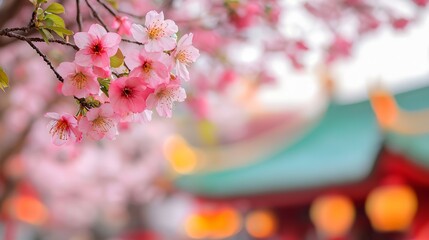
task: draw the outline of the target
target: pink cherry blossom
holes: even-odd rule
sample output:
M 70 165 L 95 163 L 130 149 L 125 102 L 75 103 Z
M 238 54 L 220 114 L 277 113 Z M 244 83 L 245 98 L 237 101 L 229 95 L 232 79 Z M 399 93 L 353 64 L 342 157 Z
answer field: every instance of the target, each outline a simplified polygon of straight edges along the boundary
M 130 22 L 128 17 L 126 16 L 116 16 L 112 24 L 112 28 L 115 29 L 117 29 L 117 33 L 121 35 L 125 35 L 130 36 L 131 34 L 131 22 Z
M 148 108 L 153 109 L 151 108 L 156 108 L 157 113 L 162 117 L 166 117 L 170 118 L 172 115 L 173 102 L 183 102 L 186 98 L 186 93 L 184 89 L 180 85 L 174 84 L 162 84 L 156 88 L 154 92 L 149 95 L 147 99 L 147 104 Z
M 111 70 L 109 66 L 104 67 L 102 68 L 103 67 L 98 67 L 94 66 L 93 69 L 94 75 L 95 73 L 98 77 L 103 78 L 109 78 L 111 75 Z
M 109 95 L 112 106 L 114 111 L 122 116 L 123 116 L 131 112 L 134 113 L 139 113 L 145 110 L 146 106 L 146 100 L 151 91 L 143 84 L 143 79 L 138 77 L 121 77 L 112 82 L 109 89 Z
M 130 57 L 127 62 L 128 66 L 132 69 L 130 76 L 134 76 L 143 77 L 148 83 L 151 87 L 155 87 L 160 84 L 164 82 L 168 81 L 169 73 L 170 71 L 168 67 L 169 56 L 167 54 L 156 52 L 148 52 L 144 49 L 137 55 L 139 56 Z
M 103 68 L 110 65 L 110 57 L 116 54 L 118 49 L 121 38 L 119 34 L 110 32 L 108 34 L 103 27 L 97 24 L 92 24 L 88 32 L 79 32 L 74 35 L 74 40 L 76 44 L 80 49 L 76 54 L 75 59 L 76 63 L 83 66 L 95 66 Z
M 77 122 L 76 118 L 69 114 L 65 114 L 59 115 L 58 113 L 50 112 L 45 114 L 44 116 L 52 119 L 49 124 L 49 132 L 52 136 L 52 140 L 53 144 L 59 146 L 69 142 L 77 142 L 81 140 L 82 136 L 81 132 L 77 129 Z
M 199 55 L 199 50 L 193 46 L 192 45 L 193 34 L 191 32 L 190 34 L 186 34 L 179 40 L 176 48 L 173 53 L 174 58 L 176 59 L 177 75 L 180 78 L 186 80 L 184 81 L 189 81 L 190 77 L 189 76 L 189 72 L 187 69 L 187 65 L 196 61 L 200 54 Z
M 62 93 L 66 96 L 75 96 L 79 98 L 86 97 L 92 94 L 98 94 L 99 90 L 99 84 L 97 80 L 97 76 L 93 72 L 91 68 L 85 67 L 78 65 L 73 62 L 63 62 L 58 66 L 57 70 L 60 75 L 64 78 L 64 82 L 62 86 Z
M 91 138 L 95 140 L 99 140 L 105 137 L 111 140 L 115 138 L 118 133 L 117 126 L 117 119 L 112 108 L 111 104 L 104 104 L 98 108 L 93 108 L 88 111 L 85 117 L 82 118 L 79 122 L 79 130 L 87 134 Z
M 136 41 L 140 42 L 145 44 L 145 49 L 150 52 L 154 51 L 158 51 L 158 52 L 171 50 L 175 48 L 176 44 L 176 39 L 171 36 L 177 33 L 178 29 L 177 25 L 173 21 L 168 19 L 164 21 L 164 16 L 163 12 L 159 13 L 155 11 L 151 11 L 146 14 L 145 23 L 145 28 L 141 25 L 135 24 L 132 25 L 131 30 L 132 35 Z

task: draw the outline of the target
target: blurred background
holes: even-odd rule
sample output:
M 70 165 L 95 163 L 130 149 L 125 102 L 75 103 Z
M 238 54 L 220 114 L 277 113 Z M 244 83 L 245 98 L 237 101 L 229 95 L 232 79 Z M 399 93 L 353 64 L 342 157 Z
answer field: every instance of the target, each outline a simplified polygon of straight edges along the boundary
M 134 22 L 143 23 L 145 14 L 151 10 L 161 11 L 179 25 L 180 33 L 194 33 L 194 43 L 202 55 L 190 69 L 191 81 L 187 83 L 187 101 L 176 105 L 172 119 L 154 118 L 151 122 L 139 124 L 121 124 L 119 137 L 113 141 L 86 141 L 76 144 L 58 147 L 51 143 L 44 112 L 76 112 L 75 100 L 59 96 L 56 78 L 43 61 L 25 43 L 0 37 L 0 64 L 9 75 L 11 87 L 0 93 L 0 239 L 140 240 L 220 239 L 325 240 L 429 240 L 429 124 L 429 19 L 425 0 L 100 0 Z M 0 28 L 24 26 L 30 17 L 33 5 L 27 0 L 0 0 Z M 74 55 L 69 49 L 39 43 L 40 47 L 56 65 Z M 76 0 L 59 0 L 66 8 L 66 26 L 76 32 Z M 97 1 L 88 0 L 110 25 L 114 20 Z M 85 31 L 95 21 L 81 0 Z M 122 44 L 123 52 L 134 51 L 133 45 Z

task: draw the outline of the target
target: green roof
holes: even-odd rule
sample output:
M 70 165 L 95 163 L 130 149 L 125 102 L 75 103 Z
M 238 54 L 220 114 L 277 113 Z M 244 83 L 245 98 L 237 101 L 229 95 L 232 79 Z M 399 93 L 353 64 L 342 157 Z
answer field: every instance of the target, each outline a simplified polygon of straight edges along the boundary
M 356 182 L 364 179 L 370 174 L 384 139 L 389 146 L 413 158 L 413 160 L 429 166 L 429 135 L 419 136 L 405 136 L 391 133 L 384 135 L 379 128 L 369 102 L 365 101 L 356 104 L 344 105 L 331 104 L 322 118 L 308 134 L 295 143 L 287 146 L 279 152 L 269 155 L 257 163 L 239 168 L 208 173 L 201 173 L 183 176 L 178 179 L 176 183 L 179 188 L 199 195 L 218 198 L 279 192 L 285 192 L 298 189 L 314 188 L 350 182 Z M 417 90 L 397 95 L 397 99 L 402 107 L 411 110 L 421 109 L 429 106 L 429 88 Z

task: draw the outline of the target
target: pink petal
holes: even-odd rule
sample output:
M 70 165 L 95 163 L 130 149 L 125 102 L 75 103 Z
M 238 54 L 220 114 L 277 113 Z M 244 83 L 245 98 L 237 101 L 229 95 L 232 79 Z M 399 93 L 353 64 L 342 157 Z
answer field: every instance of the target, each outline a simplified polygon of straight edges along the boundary
M 187 69 L 186 65 L 177 61 L 176 68 L 177 66 L 177 75 L 178 75 L 180 79 L 182 79 L 186 81 L 189 81 L 190 80 L 189 71 Z
M 66 78 L 69 74 L 74 73 L 75 73 L 76 69 L 76 65 L 74 63 L 70 62 L 62 62 L 56 69 L 59 74 L 64 78 Z
M 170 37 L 166 37 L 159 39 L 159 44 L 162 48 L 162 50 L 171 50 L 175 48 L 176 46 L 176 40 Z
M 165 30 L 167 34 L 168 35 L 172 35 L 178 32 L 178 27 L 175 23 L 174 21 L 167 19 L 169 20 L 165 20 L 165 22 L 167 25 L 166 29 Z
M 88 32 L 89 34 L 94 35 L 98 37 L 100 40 L 106 33 L 107 35 L 107 32 L 105 28 L 98 24 L 92 24 L 90 27 L 89 31 Z
M 60 115 L 58 113 L 52 112 L 47 112 L 44 116 L 49 118 L 57 120 L 60 119 Z
M 110 32 L 103 36 L 102 41 L 104 46 L 108 48 L 112 48 L 115 47 L 117 48 L 121 41 L 121 39 L 120 35 L 115 33 Z M 116 51 L 115 52 L 116 54 Z
M 88 67 L 92 65 L 92 62 L 91 55 L 88 54 L 88 50 L 87 52 L 85 49 L 77 52 L 75 56 L 75 63 L 79 64 L 79 65 Z
M 107 54 L 108 53 L 102 53 L 99 55 L 92 55 L 91 58 L 93 65 L 98 67 L 105 68 L 103 67 L 108 67 L 110 64 L 110 59 Z
M 132 24 L 131 29 L 131 33 L 133 37 L 135 40 L 144 44 L 148 42 L 148 37 L 146 29 L 141 25 L 136 24 Z
M 74 35 L 74 41 L 77 46 L 81 49 L 82 49 L 89 45 L 91 40 L 91 39 L 88 33 L 84 32 L 79 32 Z
M 155 20 L 159 20 L 163 21 L 164 20 L 164 16 L 163 12 L 162 12 L 158 14 L 156 11 L 152 10 L 153 11 L 148 12 L 145 17 L 145 24 L 146 26 L 150 26 L 152 22 L 157 21 Z

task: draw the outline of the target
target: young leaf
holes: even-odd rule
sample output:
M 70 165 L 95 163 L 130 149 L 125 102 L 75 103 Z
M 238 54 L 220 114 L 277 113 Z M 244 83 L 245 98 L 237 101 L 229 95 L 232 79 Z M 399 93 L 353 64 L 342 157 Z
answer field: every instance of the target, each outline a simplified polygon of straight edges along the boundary
M 43 29 L 39 29 L 39 31 L 42 36 L 42 37 L 46 43 L 49 43 L 49 39 L 53 39 L 54 38 L 52 34 L 47 30 L 42 28 Z
M 98 83 L 99 81 L 101 91 L 108 97 L 109 97 L 108 90 L 109 92 L 110 79 L 106 78 L 107 79 L 98 78 Z
M 73 35 L 73 32 L 72 31 L 67 29 L 63 27 L 53 26 L 47 26 L 44 28 L 49 29 L 53 31 L 59 35 L 59 36 L 63 38 L 63 35 Z
M 49 7 L 45 9 L 45 11 L 56 14 L 59 14 L 64 13 L 65 9 L 64 8 L 61 4 L 57 3 L 52 3 L 52 4 L 48 6 Z
M 54 26 L 63 27 L 65 27 L 65 23 L 63 19 L 59 16 L 55 14 L 47 14 L 45 17 L 46 20 L 51 20 L 54 24 Z
M 114 56 L 110 57 L 110 66 L 114 68 L 117 68 L 121 66 L 124 62 L 124 56 L 120 49 L 118 49 L 118 50 Z
M 3 89 L 9 86 L 9 81 L 8 77 L 2 68 L 0 66 L 0 90 L 1 88 L 4 92 L 5 90 Z

